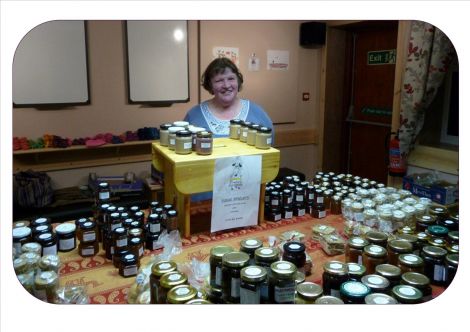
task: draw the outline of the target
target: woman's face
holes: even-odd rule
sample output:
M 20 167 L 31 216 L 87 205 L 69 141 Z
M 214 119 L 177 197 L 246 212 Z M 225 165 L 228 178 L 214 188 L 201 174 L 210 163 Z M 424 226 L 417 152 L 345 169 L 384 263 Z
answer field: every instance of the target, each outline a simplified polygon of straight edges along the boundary
M 236 75 L 230 68 L 226 68 L 223 73 L 217 74 L 211 79 L 212 91 L 215 99 L 219 102 L 224 105 L 229 105 L 234 102 L 237 96 L 238 92 L 238 80 Z

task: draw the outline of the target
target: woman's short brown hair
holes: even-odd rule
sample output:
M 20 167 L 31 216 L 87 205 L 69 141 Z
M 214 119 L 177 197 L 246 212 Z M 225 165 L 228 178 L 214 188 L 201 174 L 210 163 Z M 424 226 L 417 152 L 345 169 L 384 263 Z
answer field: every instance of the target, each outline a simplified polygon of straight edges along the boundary
M 238 82 L 238 91 L 241 91 L 243 82 L 243 76 L 234 63 L 230 59 L 223 57 L 215 59 L 208 65 L 201 78 L 201 83 L 205 90 L 206 90 L 213 95 L 211 80 L 215 75 L 223 73 L 227 67 L 228 68 L 231 69 L 234 74 L 236 74 Z

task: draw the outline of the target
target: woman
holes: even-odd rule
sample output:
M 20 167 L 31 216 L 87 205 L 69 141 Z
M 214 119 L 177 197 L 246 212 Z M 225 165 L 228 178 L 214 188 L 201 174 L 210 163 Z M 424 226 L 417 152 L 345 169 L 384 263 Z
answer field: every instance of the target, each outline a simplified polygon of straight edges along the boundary
M 213 132 L 214 137 L 227 137 L 229 134 L 230 119 L 239 119 L 262 125 L 273 129 L 273 124 L 269 117 L 260 106 L 246 99 L 242 99 L 238 97 L 238 92 L 242 90 L 243 77 L 235 64 L 229 58 L 217 58 L 210 63 L 202 75 L 201 81 L 203 88 L 213 95 L 213 98 L 191 108 L 186 115 L 184 120 L 195 126 L 206 128 Z

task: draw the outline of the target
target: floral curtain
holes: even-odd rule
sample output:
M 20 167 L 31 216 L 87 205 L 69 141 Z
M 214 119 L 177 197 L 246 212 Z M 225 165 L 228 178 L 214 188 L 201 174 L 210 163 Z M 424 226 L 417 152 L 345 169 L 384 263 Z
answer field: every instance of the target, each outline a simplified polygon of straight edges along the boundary
M 414 146 L 416 139 L 422 128 L 424 121 L 426 109 L 428 108 L 435 96 L 439 87 L 442 83 L 445 75 L 456 54 L 451 42 L 444 33 L 437 28 L 428 23 L 420 21 L 412 21 L 408 47 L 408 53 L 402 85 L 402 93 L 400 109 L 400 124 L 399 133 L 401 154 L 407 156 Z

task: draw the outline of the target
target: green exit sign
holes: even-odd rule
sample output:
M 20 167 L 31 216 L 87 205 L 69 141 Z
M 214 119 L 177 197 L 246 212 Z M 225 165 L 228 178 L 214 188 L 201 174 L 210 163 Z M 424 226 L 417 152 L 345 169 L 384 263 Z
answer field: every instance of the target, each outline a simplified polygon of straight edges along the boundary
M 396 49 L 391 50 L 371 51 L 367 53 L 367 64 L 370 65 L 378 65 L 391 64 L 395 64 L 396 62 Z

